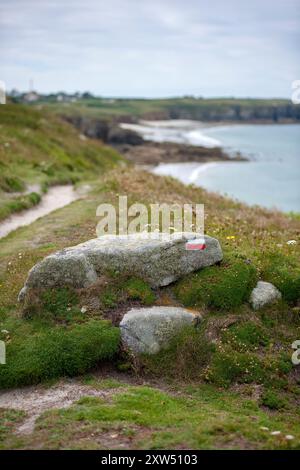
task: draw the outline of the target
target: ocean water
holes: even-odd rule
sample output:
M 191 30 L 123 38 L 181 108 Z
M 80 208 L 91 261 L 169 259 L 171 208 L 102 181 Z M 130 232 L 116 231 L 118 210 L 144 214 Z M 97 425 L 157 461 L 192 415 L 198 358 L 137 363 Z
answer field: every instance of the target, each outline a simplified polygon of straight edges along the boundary
M 126 123 L 120 124 L 121 128 L 132 130 L 140 134 L 146 140 L 157 142 L 170 142 L 191 145 L 198 145 L 212 148 L 220 145 L 220 142 L 216 139 L 201 132 L 200 128 L 201 124 L 197 121 L 187 120 L 170 120 L 168 121 L 140 121 L 140 124 L 134 124 Z
M 214 162 L 206 164 L 191 163 L 175 164 L 161 164 L 152 171 L 157 174 L 171 175 L 186 183 L 192 183 L 234 198 L 252 205 L 259 205 L 270 208 L 275 208 L 285 211 L 300 212 L 300 125 L 296 124 L 286 125 L 237 125 L 219 126 L 207 128 L 202 124 L 194 121 L 168 121 L 170 122 L 143 123 L 142 129 L 134 128 L 149 140 L 178 142 L 211 147 L 221 145 L 230 155 L 239 152 L 250 160 L 246 162 Z

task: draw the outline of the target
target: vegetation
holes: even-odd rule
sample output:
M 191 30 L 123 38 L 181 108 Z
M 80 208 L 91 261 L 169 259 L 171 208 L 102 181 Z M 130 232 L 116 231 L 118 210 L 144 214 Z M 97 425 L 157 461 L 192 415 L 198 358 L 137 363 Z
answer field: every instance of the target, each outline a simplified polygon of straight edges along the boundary
M 21 195 L 23 196 L 19 196 L 12 198 L 4 199 L 3 202 L 0 202 L 0 221 L 4 219 L 14 212 L 19 212 L 26 209 L 29 209 L 37 204 L 41 201 L 41 195 L 35 192 L 30 192 L 32 193 Z
M 205 336 L 204 332 L 204 328 L 199 327 L 187 326 L 178 334 L 172 338 L 167 348 L 156 355 L 149 356 L 145 355 L 139 358 L 139 369 L 141 367 L 149 373 L 159 377 L 163 376 L 167 378 L 186 380 L 200 380 L 202 371 L 209 361 L 215 348 Z
M 110 168 L 119 160 L 115 153 L 97 143 L 81 140 L 73 129 L 50 116 L 46 123 L 38 110 L 24 108 L 14 126 L 14 110 L 7 114 L 2 124 L 1 143 L 6 142 L 10 134 L 10 147 L 0 146 L 0 160 L 7 176 L 10 171 L 23 184 L 37 182 L 47 185 L 63 174 L 89 182 L 91 189 L 87 196 L 12 233 L 0 241 L 0 338 L 7 344 L 7 365 L 0 365 L 0 386 L 4 388 L 36 383 L 50 379 L 87 373 L 82 379 L 84 386 L 105 392 L 107 399 L 85 397 L 67 409 L 48 411 L 39 418 L 34 432 L 28 436 L 12 433 L 26 418 L 20 411 L 0 410 L 0 440 L 2 448 L 260 448 L 300 448 L 299 406 L 299 371 L 291 362 L 292 342 L 300 338 L 299 277 L 299 246 L 300 220 L 296 216 L 244 205 L 192 186 L 184 186 L 171 178 L 163 178 L 129 167 Z M 30 310 L 23 316 L 17 297 L 30 268 L 45 256 L 59 249 L 96 237 L 96 207 L 103 202 L 118 206 L 118 194 L 127 194 L 129 203 L 140 202 L 204 203 L 206 212 L 206 233 L 220 240 L 225 256 L 220 264 L 193 274 L 170 286 L 153 290 L 143 280 L 113 272 L 103 275 L 96 286 L 83 292 L 68 289 L 46 290 L 36 310 Z M 119 350 L 119 329 L 114 326 L 124 311 L 133 305 L 156 305 L 185 305 L 201 312 L 203 318 L 199 325 L 185 329 L 158 355 L 134 360 Z M 258 279 L 273 282 L 284 294 L 281 301 L 254 312 L 248 304 L 249 293 Z M 110 359 L 110 376 L 99 378 L 90 371 Z M 10 181 L 12 192 L 2 186 L 1 201 L 13 200 L 16 182 Z M 55 169 L 52 176 L 42 170 L 50 166 Z M 100 176 L 95 169 L 100 167 L 106 173 Z M 84 158 L 84 169 L 80 163 L 80 155 Z M 73 170 L 64 161 L 73 162 Z
M 101 305 L 105 311 L 116 307 L 131 301 L 135 301 L 143 305 L 150 305 L 154 303 L 155 299 L 155 295 L 148 284 L 141 279 L 118 274 L 117 277 L 107 277 L 106 283 L 103 288 L 99 288 L 99 296 Z
M 244 302 L 248 299 L 251 291 L 255 285 L 257 280 L 257 275 L 255 267 L 243 260 L 238 258 L 225 260 L 220 266 L 214 266 L 198 272 L 187 277 L 178 283 L 175 291 L 178 298 L 185 306 L 194 307 L 201 307 L 205 306 L 219 310 L 230 310 L 238 308 Z
M 79 135 L 77 131 L 56 116 L 28 107 L 20 105 L 8 104 L 0 107 L 0 124 L 1 128 L 0 143 L 0 220 L 6 217 L 11 213 L 26 209 L 39 202 L 39 195 L 34 192 L 20 196 L 14 194 L 24 191 L 29 184 L 39 184 L 42 190 L 46 190 L 50 185 L 72 183 L 93 178 L 115 165 L 122 158 L 109 147 L 104 146 L 99 142 L 90 140 Z
M 268 114 L 271 120 L 276 119 L 276 107 L 281 107 L 285 112 L 289 109 L 291 116 L 297 114 L 297 108 L 292 106 L 289 100 L 281 99 L 246 99 L 224 98 L 212 98 L 208 99 L 191 97 L 178 97 L 162 99 L 121 99 L 123 98 L 110 99 L 88 96 L 90 97 L 81 97 L 72 102 L 57 102 L 55 97 L 43 97 L 37 102 L 38 106 L 55 112 L 59 114 L 70 115 L 78 115 L 109 119 L 116 116 L 129 116 L 143 117 L 152 116 L 170 118 L 176 118 L 180 117 L 181 113 L 189 116 L 195 119 L 208 120 L 221 118 L 229 114 L 232 119 L 240 119 L 241 115 L 245 112 L 249 120 L 249 111 L 253 113 L 252 119 L 266 118 Z
M 7 346 L 7 363 L 0 368 L 0 387 L 7 388 L 31 384 L 61 376 L 72 376 L 83 373 L 103 361 L 110 359 L 117 353 L 119 341 L 119 330 L 104 321 L 91 320 L 68 328 L 64 327 L 56 327 L 48 328 L 44 326 L 24 339 L 18 334 L 15 339 L 12 332 L 12 340 Z
M 255 399 L 251 388 L 243 395 L 237 391 L 220 391 L 209 385 L 182 385 L 180 389 L 160 390 L 153 386 L 132 386 L 120 381 L 118 387 L 113 379 L 110 391 L 106 380 L 103 389 L 110 400 L 96 397 L 84 397 L 67 409 L 49 410 L 40 417 L 32 434 L 17 436 L 11 433 L 2 443 L 2 448 L 85 449 L 194 449 L 299 449 L 300 428 L 299 423 L 299 415 L 292 415 L 285 409 L 271 414 L 259 406 Z M 103 381 L 96 378 L 93 383 L 97 390 L 101 389 Z M 11 421 L 11 428 L 16 427 L 16 423 Z
M 265 257 L 265 265 L 263 272 L 264 279 L 274 284 L 281 292 L 285 300 L 292 303 L 296 303 L 299 298 L 300 288 L 300 270 L 299 265 L 296 260 L 291 257 L 286 257 L 277 253 L 273 253 Z

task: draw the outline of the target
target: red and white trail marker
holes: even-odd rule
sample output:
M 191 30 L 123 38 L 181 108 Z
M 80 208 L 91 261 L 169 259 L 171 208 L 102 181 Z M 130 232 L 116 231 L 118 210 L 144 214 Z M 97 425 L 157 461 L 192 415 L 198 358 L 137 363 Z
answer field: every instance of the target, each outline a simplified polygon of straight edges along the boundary
M 186 250 L 204 250 L 206 247 L 205 239 L 203 238 L 197 238 L 187 242 L 185 245 Z

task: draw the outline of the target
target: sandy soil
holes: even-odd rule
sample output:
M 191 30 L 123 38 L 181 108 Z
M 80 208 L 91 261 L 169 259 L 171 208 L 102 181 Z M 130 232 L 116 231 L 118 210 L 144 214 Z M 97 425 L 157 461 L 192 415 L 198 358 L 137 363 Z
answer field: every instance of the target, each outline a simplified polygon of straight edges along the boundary
M 83 396 L 91 396 L 109 399 L 111 395 L 123 390 L 122 388 L 105 390 L 97 389 L 87 385 L 84 385 L 75 380 L 62 381 L 48 389 L 40 385 L 5 391 L 0 394 L 0 408 L 6 408 L 10 409 L 21 410 L 26 413 L 26 417 L 22 424 L 17 427 L 16 433 L 21 434 L 29 434 L 33 432 L 36 420 L 41 414 L 47 410 L 55 408 L 67 408 Z

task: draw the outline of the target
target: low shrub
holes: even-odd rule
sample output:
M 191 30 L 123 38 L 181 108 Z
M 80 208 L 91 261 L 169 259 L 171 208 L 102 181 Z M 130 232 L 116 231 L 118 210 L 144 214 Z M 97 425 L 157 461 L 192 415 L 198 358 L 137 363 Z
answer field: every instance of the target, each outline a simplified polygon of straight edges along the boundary
M 276 253 L 269 256 L 265 262 L 262 272 L 263 279 L 274 284 L 280 291 L 284 300 L 291 303 L 296 303 L 300 298 L 300 268 L 296 261 L 296 257 L 292 258 Z
M 25 189 L 25 185 L 23 181 L 19 178 L 14 176 L 8 175 L 0 175 L 0 189 L 4 191 L 9 193 L 16 192 L 20 192 L 24 190 Z
M 239 350 L 245 350 L 254 349 L 260 346 L 266 347 L 270 342 L 269 336 L 264 328 L 258 324 L 251 321 L 247 321 L 242 323 L 233 325 L 224 332 L 223 336 L 223 340 L 235 346 Z
M 64 327 L 49 328 L 26 338 L 18 338 L 7 345 L 7 351 L 6 364 L 0 366 L 0 388 L 6 388 L 34 384 L 44 380 L 62 376 L 72 376 L 83 373 L 94 367 L 100 362 L 111 358 L 118 352 L 119 338 L 119 329 L 113 326 L 107 321 L 92 320 L 85 323 L 68 328 Z
M 154 355 L 142 355 L 139 359 L 139 363 L 146 371 L 158 376 L 166 376 L 186 380 L 200 378 L 203 369 L 209 361 L 214 348 L 205 336 L 204 331 L 201 327 L 187 326 L 172 338 L 167 348 Z
M 144 305 L 150 305 L 154 303 L 155 299 L 155 295 L 147 282 L 139 278 L 117 275 L 117 283 L 113 273 L 110 273 L 108 280 L 108 284 L 100 294 L 100 299 L 101 303 L 105 309 L 112 309 L 123 303 L 130 301 L 137 301 Z
M 287 401 L 284 399 L 277 393 L 273 390 L 269 389 L 264 392 L 261 399 L 261 404 L 273 410 L 277 410 L 285 408 L 287 405 Z
M 206 380 L 219 386 L 228 387 L 234 382 L 243 383 L 263 383 L 266 377 L 266 372 L 263 363 L 254 355 L 250 353 L 234 351 L 230 348 L 217 351 L 213 356 L 211 362 L 205 373 L 205 378 Z
M 22 211 L 23 210 L 28 209 L 38 204 L 41 200 L 41 196 L 35 192 L 33 192 L 13 199 L 5 200 L 0 206 L 0 220 L 2 220 L 10 215 L 10 214 Z
M 196 307 L 206 306 L 220 310 L 230 310 L 239 307 L 242 303 L 248 299 L 252 288 L 254 287 L 257 280 L 257 275 L 255 267 L 241 259 L 236 258 L 223 262 L 222 265 L 209 267 L 188 276 L 177 284 L 175 288 L 175 293 L 177 297 L 185 306 Z
M 43 292 L 41 296 L 42 304 L 43 308 L 49 312 L 55 315 L 60 315 L 67 312 L 68 309 L 75 306 L 78 302 L 77 296 L 75 292 L 70 289 L 66 288 L 59 288 L 57 289 L 50 289 Z

